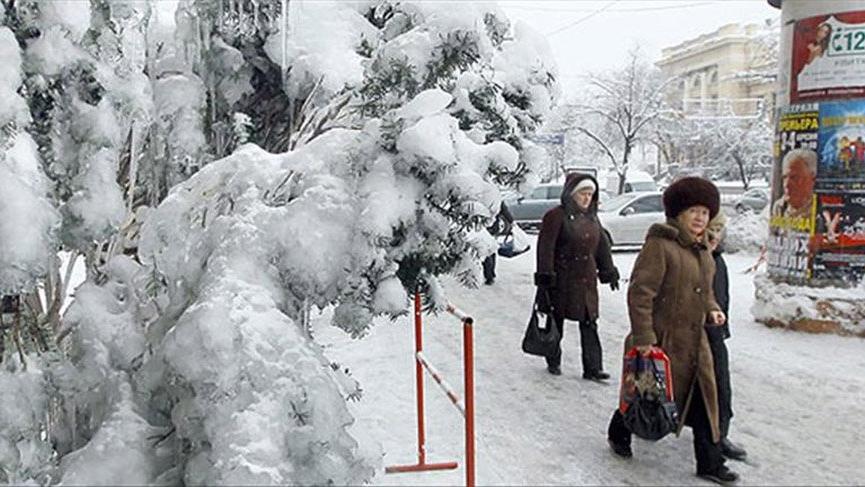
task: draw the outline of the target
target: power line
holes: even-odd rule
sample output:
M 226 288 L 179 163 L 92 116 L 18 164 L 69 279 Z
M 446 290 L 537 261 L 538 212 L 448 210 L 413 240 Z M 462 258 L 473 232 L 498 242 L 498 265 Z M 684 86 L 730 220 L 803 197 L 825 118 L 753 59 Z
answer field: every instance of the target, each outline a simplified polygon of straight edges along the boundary
M 598 9 L 587 15 L 580 18 L 575 21 L 568 24 L 546 34 L 545 33 L 546 38 L 551 36 L 573 27 L 599 14 L 613 6 L 615 4 L 622 0 L 613 0 L 602 7 Z
M 659 11 L 664 10 L 680 9 L 704 6 L 721 3 L 719 0 L 709 0 L 711 1 L 694 2 L 696 3 L 659 6 L 651 7 L 642 7 L 622 8 L 608 11 L 612 13 L 623 12 L 621 13 L 634 12 Z M 598 12 L 594 9 L 578 8 L 564 8 L 518 5 L 509 5 L 506 1 L 500 5 L 506 9 L 553 12 Z

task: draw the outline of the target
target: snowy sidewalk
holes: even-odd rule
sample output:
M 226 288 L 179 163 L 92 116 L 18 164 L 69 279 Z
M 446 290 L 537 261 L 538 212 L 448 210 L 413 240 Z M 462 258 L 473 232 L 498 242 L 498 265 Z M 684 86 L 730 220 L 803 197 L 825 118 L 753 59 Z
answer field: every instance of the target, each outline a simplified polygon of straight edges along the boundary
M 563 376 L 555 377 L 546 373 L 543 359 L 524 355 L 519 348 L 533 296 L 534 252 L 512 259 L 499 259 L 497 283 L 474 290 L 465 290 L 451 280 L 443 281 L 450 300 L 476 318 L 475 339 L 477 446 L 477 484 L 482 485 L 517 485 L 634 484 L 664 485 L 705 484 L 695 477 L 690 430 L 686 429 L 681 438 L 669 437 L 655 444 L 635 440 L 633 460 L 614 458 L 606 443 L 606 426 L 617 399 L 622 340 L 628 328 L 624 289 L 614 293 L 602 285 L 600 330 L 606 368 L 614 376 L 609 386 L 581 380 L 577 326 L 567 322 L 564 341 Z M 749 311 L 753 301 L 752 277 L 741 272 L 755 262 L 756 256 L 727 255 L 731 281 L 731 360 L 735 416 L 730 437 L 748 449 L 752 464 L 729 463 L 742 477 L 742 485 L 790 484 L 811 485 L 862 483 L 860 432 L 865 429 L 860 408 L 865 382 L 865 344 L 861 339 L 810 335 L 768 329 L 754 322 Z M 463 485 L 463 421 L 431 379 L 427 378 L 427 461 L 458 461 L 461 467 L 452 471 L 384 475 L 383 466 L 416 462 L 413 344 L 413 330 L 408 316 L 393 323 L 383 319 L 363 340 L 352 340 L 326 323 L 330 316 L 320 316 L 316 332 L 329 358 L 350 369 L 365 391 L 361 401 L 349 404 L 357 423 L 350 429 L 358 441 L 380 443 L 386 457 L 373 482 L 379 485 Z M 425 355 L 461 393 L 462 379 L 462 337 L 460 324 L 449 316 L 425 316 Z M 636 253 L 618 253 L 613 256 L 623 276 L 629 275 Z

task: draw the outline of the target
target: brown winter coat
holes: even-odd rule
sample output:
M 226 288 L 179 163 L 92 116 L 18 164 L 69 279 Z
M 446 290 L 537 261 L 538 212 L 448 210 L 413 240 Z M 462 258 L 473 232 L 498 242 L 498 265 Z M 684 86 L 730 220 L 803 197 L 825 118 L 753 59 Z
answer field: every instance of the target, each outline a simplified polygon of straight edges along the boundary
M 536 284 L 539 277 L 553 286 L 539 287 L 539 292 L 550 291 L 550 302 L 556 315 L 571 320 L 597 319 L 599 313 L 597 279 L 605 284 L 618 279 L 618 273 L 613 264 L 609 242 L 597 218 L 598 195 L 597 190 L 589 209 L 581 210 L 571 196 L 571 192 L 581 180 L 589 178 L 597 184 L 592 176 L 571 174 L 564 185 L 561 197 L 561 205 L 551 209 L 544 215 L 538 238 L 536 261 Z
M 665 351 L 671 360 L 674 394 L 680 413 L 679 433 L 687 417 L 690 392 L 695 381 L 699 386 L 710 422 L 714 440 L 719 442 L 718 403 L 713 360 L 705 328 L 710 310 L 720 310 L 713 293 L 714 262 L 711 254 L 703 244 L 692 239 L 687 232 L 681 231 L 676 221 L 671 219 L 664 223 L 653 224 L 649 229 L 645 243 L 634 264 L 628 291 L 628 306 L 632 332 L 626 340 L 626 347 L 657 344 Z

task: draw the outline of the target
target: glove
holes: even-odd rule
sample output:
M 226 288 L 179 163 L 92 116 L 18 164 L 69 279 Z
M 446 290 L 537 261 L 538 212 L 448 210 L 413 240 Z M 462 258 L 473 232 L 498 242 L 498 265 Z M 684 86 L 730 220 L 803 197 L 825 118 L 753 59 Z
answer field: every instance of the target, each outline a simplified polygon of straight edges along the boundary
M 549 289 L 544 287 L 539 286 L 537 289 L 535 299 L 535 305 L 538 311 L 547 314 L 551 313 L 553 308 L 550 295 Z
M 599 272 L 598 277 L 601 283 L 606 284 L 610 284 L 613 290 L 618 289 L 618 281 L 620 277 L 617 267 L 612 267 L 611 269 L 603 272 Z M 615 282 L 615 288 L 612 287 Z
M 613 291 L 617 291 L 619 288 L 619 283 L 618 278 L 617 280 L 611 281 L 609 284 L 611 290 Z

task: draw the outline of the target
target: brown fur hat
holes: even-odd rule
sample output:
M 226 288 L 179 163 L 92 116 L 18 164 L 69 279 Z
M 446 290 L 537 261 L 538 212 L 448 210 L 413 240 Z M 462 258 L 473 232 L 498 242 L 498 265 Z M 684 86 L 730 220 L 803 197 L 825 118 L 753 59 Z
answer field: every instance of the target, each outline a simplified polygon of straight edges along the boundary
M 682 212 L 693 206 L 702 205 L 709 209 L 710 219 L 715 217 L 720 209 L 720 195 L 718 189 L 712 182 L 700 177 L 684 177 L 671 184 L 663 193 L 663 201 L 666 217 L 675 218 Z

